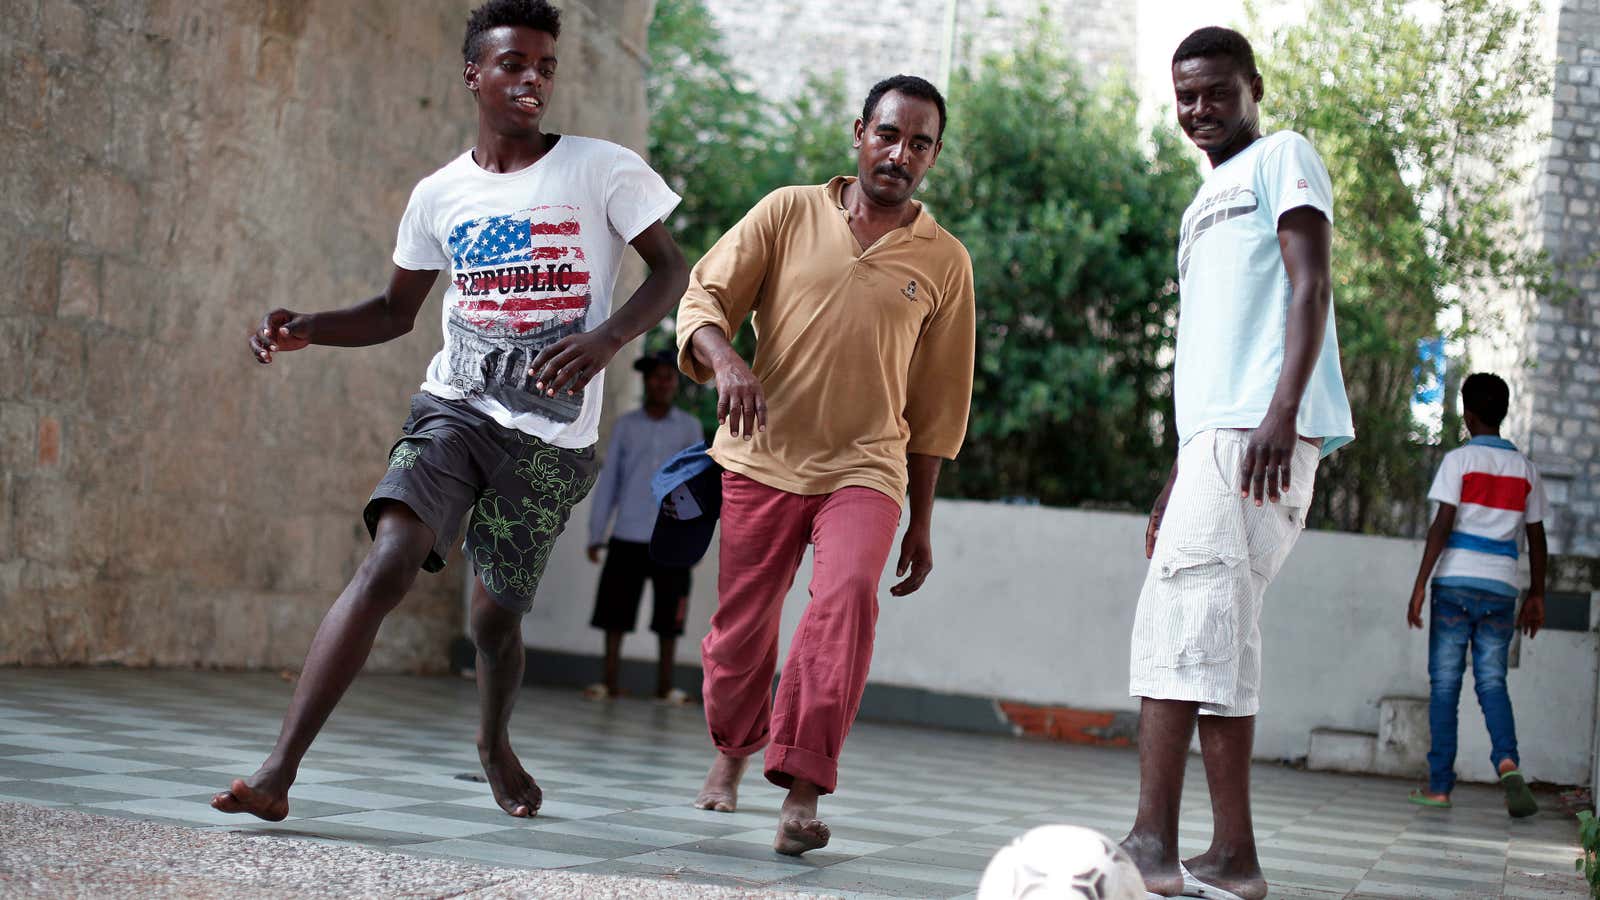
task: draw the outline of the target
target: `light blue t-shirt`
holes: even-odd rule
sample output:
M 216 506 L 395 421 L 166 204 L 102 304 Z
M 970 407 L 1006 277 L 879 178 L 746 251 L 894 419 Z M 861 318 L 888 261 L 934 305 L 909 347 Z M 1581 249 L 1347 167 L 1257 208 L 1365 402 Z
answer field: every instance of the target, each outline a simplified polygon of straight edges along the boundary
M 1287 313 L 1292 293 L 1276 233 L 1280 216 L 1296 208 L 1310 205 L 1333 222 L 1331 181 L 1319 156 L 1304 136 L 1284 130 L 1262 138 L 1210 172 L 1183 217 L 1178 256 L 1180 305 L 1174 384 L 1177 428 L 1181 444 L 1207 429 L 1258 427 L 1268 410 L 1282 368 Z M 1300 436 L 1322 438 L 1324 457 L 1355 437 L 1340 365 L 1333 309 L 1330 305 L 1323 345 L 1300 406 L 1297 423 Z
M 651 492 L 651 479 L 665 462 L 681 450 L 705 439 L 701 425 L 695 417 L 680 409 L 671 408 L 665 417 L 655 420 L 642 407 L 619 417 L 614 424 L 609 445 L 600 474 L 592 493 L 589 546 L 605 544 L 608 526 L 613 539 L 642 543 L 650 541 L 657 518 L 658 505 Z

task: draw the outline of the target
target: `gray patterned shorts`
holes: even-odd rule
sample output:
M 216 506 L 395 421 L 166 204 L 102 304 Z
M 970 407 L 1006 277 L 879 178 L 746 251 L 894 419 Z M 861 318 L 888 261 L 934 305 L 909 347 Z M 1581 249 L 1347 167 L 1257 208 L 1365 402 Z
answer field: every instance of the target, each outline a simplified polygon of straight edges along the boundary
M 466 404 L 419 393 L 412 397 L 410 415 L 389 455 L 389 467 L 362 513 L 370 534 L 374 534 L 383 502 L 393 500 L 406 504 L 435 534 L 435 543 L 423 565 L 424 571 L 439 572 L 464 515 L 470 513 L 463 550 L 470 564 L 497 604 L 520 613 L 531 609 L 536 589 L 556 540 L 564 528 L 571 509 L 590 491 L 597 473 L 595 446 L 574 450 L 556 447 L 525 433 L 503 427 Z

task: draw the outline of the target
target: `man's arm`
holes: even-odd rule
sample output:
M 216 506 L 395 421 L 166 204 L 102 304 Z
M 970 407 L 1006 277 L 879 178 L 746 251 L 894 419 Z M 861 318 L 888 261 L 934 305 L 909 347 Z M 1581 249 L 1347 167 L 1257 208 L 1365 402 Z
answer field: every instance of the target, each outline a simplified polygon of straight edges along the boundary
M 1241 468 L 1241 492 L 1260 506 L 1264 499 L 1277 503 L 1281 491 L 1290 488 L 1290 468 L 1298 438 L 1296 422 L 1302 399 L 1322 347 L 1331 299 L 1331 223 L 1319 210 L 1310 206 L 1299 206 L 1281 215 L 1278 225 L 1280 250 L 1292 291 L 1286 321 L 1285 350 L 1279 380 L 1264 419 L 1251 435 Z
M 1548 553 L 1545 532 L 1541 521 L 1526 525 L 1528 541 L 1530 568 L 1530 588 L 1519 617 L 1518 625 L 1531 640 L 1543 626 L 1545 617 L 1544 602 Z
M 943 461 L 939 456 L 910 453 L 908 459 L 910 522 L 902 543 L 901 554 L 896 567 L 896 576 L 905 579 L 891 588 L 890 593 L 895 596 L 907 596 L 920 588 L 933 568 L 933 559 L 931 545 L 931 517 L 937 480 Z
M 721 328 L 715 325 L 705 325 L 694 331 L 690 338 L 690 350 L 698 364 L 713 370 L 718 394 L 717 417 L 719 425 L 727 422 L 731 434 L 750 440 L 758 429 L 764 432 L 767 427 L 767 405 L 761 384 L 747 363 L 737 353 Z
M 414 325 L 415 317 L 440 273 L 436 270 L 412 270 L 395 267 L 385 292 L 347 309 L 320 313 L 302 314 L 279 308 L 268 313 L 252 333 L 249 342 L 252 353 L 261 364 L 270 364 L 273 353 L 299 350 L 311 344 L 346 347 L 368 346 L 385 342 L 408 333 Z
M 767 405 L 762 387 L 750 367 L 732 347 L 731 338 L 754 309 L 767 278 L 787 210 L 787 193 L 779 191 L 768 194 L 710 248 L 695 267 L 688 289 L 681 302 L 677 321 L 680 369 L 700 384 L 714 380 L 718 394 L 717 416 L 719 425 L 726 423 L 732 435 L 748 439 L 767 427 Z
M 1408 607 L 1407 620 L 1410 627 L 1419 629 L 1424 627 L 1421 610 L 1425 601 L 1428 581 L 1453 529 L 1457 509 L 1456 505 L 1441 502 L 1434 520 L 1427 533 L 1424 552 Z
M 625 304 L 594 330 L 569 336 L 545 348 L 529 366 L 528 373 L 535 381 L 535 388 L 552 397 L 561 389 L 572 395 L 581 390 L 601 372 L 622 347 L 661 321 L 683 294 L 688 278 L 688 267 L 679 249 L 664 224 L 656 221 L 630 242 L 649 268 L 649 275 Z
M 1147 559 L 1153 558 L 1153 551 L 1158 538 L 1160 528 L 1178 472 L 1178 464 L 1175 460 L 1170 471 L 1168 479 L 1153 506 L 1147 524 L 1145 539 L 1145 550 Z

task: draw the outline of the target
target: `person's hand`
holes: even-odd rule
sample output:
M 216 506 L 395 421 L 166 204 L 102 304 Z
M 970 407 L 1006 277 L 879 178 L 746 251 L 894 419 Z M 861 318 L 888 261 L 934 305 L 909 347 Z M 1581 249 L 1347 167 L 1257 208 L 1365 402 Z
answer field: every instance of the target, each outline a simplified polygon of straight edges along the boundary
M 719 425 L 726 422 L 732 435 L 752 439 L 757 430 L 764 432 L 767 427 L 767 405 L 761 384 L 744 360 L 735 354 L 729 353 L 717 361 L 714 372 L 718 395 L 717 416 Z
M 1253 497 L 1256 506 L 1261 507 L 1264 499 L 1277 503 L 1282 493 L 1290 488 L 1291 465 L 1298 440 L 1295 414 L 1270 409 L 1258 427 L 1251 432 L 1240 471 L 1240 494 L 1247 499 Z
M 601 553 L 604 545 L 600 544 L 594 544 L 587 547 L 587 556 L 590 562 L 598 565 L 601 561 Z
M 253 355 L 261 364 L 270 364 L 273 353 L 298 350 L 310 345 L 310 316 L 296 313 L 280 308 L 269 312 L 251 334 L 249 344 Z
M 1424 622 L 1422 616 L 1422 611 L 1425 600 L 1425 588 L 1421 585 L 1415 585 L 1408 605 L 1407 620 L 1409 628 L 1420 629 L 1424 628 Z
M 929 529 L 914 527 L 908 530 L 902 541 L 901 554 L 896 567 L 896 576 L 905 579 L 890 588 L 892 596 L 903 597 L 915 592 L 920 588 L 933 568 L 933 559 Z
M 603 371 L 623 345 L 603 325 L 591 331 L 570 335 L 544 348 L 529 365 L 527 373 L 535 382 L 535 390 L 551 398 L 563 389 L 569 396 L 578 393 L 596 376 Z
M 1534 638 L 1545 622 L 1544 598 L 1543 594 L 1530 593 L 1525 600 L 1518 618 L 1517 626 L 1530 640 Z

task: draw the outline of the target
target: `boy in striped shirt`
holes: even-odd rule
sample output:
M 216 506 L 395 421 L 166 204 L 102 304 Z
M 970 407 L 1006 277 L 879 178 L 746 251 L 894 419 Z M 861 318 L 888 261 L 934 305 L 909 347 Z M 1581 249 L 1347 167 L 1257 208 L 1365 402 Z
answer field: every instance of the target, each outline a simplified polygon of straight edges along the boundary
M 1419 805 L 1448 808 L 1454 783 L 1459 701 L 1467 649 L 1471 646 L 1475 689 L 1492 740 L 1491 760 L 1505 789 L 1508 812 L 1515 818 L 1534 814 L 1538 808 L 1519 769 L 1514 720 L 1505 681 L 1510 640 L 1519 627 L 1531 640 L 1543 623 L 1547 550 L 1543 526 L 1547 505 L 1537 467 L 1498 432 L 1510 403 L 1507 383 L 1491 373 L 1469 375 L 1462 387 L 1464 422 L 1472 439 L 1444 457 L 1428 495 L 1438 505 L 1408 609 L 1408 625 L 1421 629 L 1425 586 L 1432 575 L 1432 602 L 1429 652 L 1431 749 L 1428 755 L 1430 772 L 1428 789 L 1412 791 L 1409 800 Z M 1531 582 L 1520 616 L 1515 612 L 1519 588 L 1519 544 L 1526 529 Z

